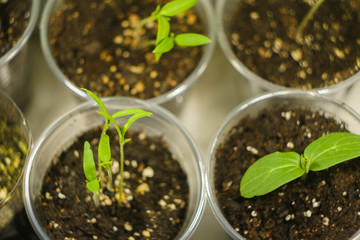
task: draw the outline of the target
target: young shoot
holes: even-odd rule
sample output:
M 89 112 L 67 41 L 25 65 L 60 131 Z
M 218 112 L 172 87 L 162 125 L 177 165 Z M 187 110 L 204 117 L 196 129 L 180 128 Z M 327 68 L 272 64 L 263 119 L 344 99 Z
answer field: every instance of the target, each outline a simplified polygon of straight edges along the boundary
M 130 125 L 140 118 L 153 115 L 152 113 L 139 109 L 129 109 L 120 111 L 110 115 L 107 110 L 104 103 L 94 93 L 84 88 L 83 89 L 98 105 L 101 110 L 98 113 L 105 117 L 105 123 L 100 138 L 98 146 L 98 170 L 100 177 L 100 183 L 97 177 L 96 171 L 96 167 L 92 151 L 89 142 L 85 140 L 84 146 L 83 165 L 85 176 L 87 181 L 86 185 L 89 190 L 94 193 L 95 206 L 99 205 L 98 195 L 100 187 L 103 187 L 103 173 L 102 168 L 106 169 L 108 174 L 108 184 L 107 188 L 111 190 L 113 189 L 112 184 L 112 173 L 111 169 L 112 165 L 111 156 L 110 139 L 106 132 L 112 123 L 119 136 L 120 156 L 120 180 L 119 189 L 120 197 L 118 202 L 120 206 L 122 201 L 123 187 L 124 154 L 124 144 L 130 141 L 130 138 L 125 138 L 126 131 L 129 129 Z M 125 116 L 129 116 L 132 115 L 121 128 L 116 123 L 115 119 Z
M 303 31 L 310 20 L 311 20 L 318 9 L 325 0 L 317 0 L 302 20 L 299 25 L 297 29 L 295 34 L 296 38 L 298 38 L 302 35 Z
M 137 27 L 136 32 L 139 39 L 140 34 L 140 30 L 145 24 L 149 22 L 156 21 L 158 26 L 156 40 L 154 41 L 155 47 L 153 51 L 156 55 L 156 59 L 157 61 L 161 58 L 162 54 L 168 52 L 173 49 L 175 45 L 182 46 L 198 46 L 210 43 L 211 41 L 210 39 L 203 35 L 195 33 L 184 33 L 176 35 L 170 31 L 170 22 L 171 18 L 192 8 L 199 0 L 173 0 L 162 7 L 158 5 L 154 12 L 148 17 L 140 21 Z
M 360 135 L 344 132 L 336 132 L 320 137 L 305 148 L 303 155 L 293 152 L 274 152 L 263 157 L 258 160 L 249 167 L 243 176 L 240 185 L 240 191 L 242 197 L 249 198 L 264 195 L 278 188 L 283 185 L 300 177 L 305 180 L 306 176 L 309 171 L 318 171 L 323 170 L 340 163 L 360 156 Z

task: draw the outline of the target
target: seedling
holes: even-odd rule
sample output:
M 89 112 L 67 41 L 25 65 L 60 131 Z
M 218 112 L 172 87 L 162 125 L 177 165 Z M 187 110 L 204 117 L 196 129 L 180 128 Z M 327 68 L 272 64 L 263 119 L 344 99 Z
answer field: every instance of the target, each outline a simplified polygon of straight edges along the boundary
M 152 113 L 139 109 L 129 109 L 120 111 L 110 115 L 107 110 L 104 103 L 93 93 L 87 89 L 83 88 L 88 94 L 98 105 L 101 110 L 98 113 L 105 117 L 105 123 L 101 135 L 98 147 L 98 169 L 100 177 L 100 183 L 97 177 L 96 170 L 96 166 L 94 160 L 93 153 L 90 147 L 90 143 L 85 140 L 84 146 L 83 165 L 85 176 L 87 180 L 86 186 L 90 191 L 94 193 L 94 202 L 97 207 L 99 204 L 98 195 L 100 187 L 103 187 L 103 173 L 102 168 L 106 169 L 108 174 L 108 189 L 112 191 L 112 174 L 111 169 L 112 165 L 111 156 L 110 139 L 106 132 L 109 128 L 111 124 L 113 124 L 119 136 L 120 156 L 120 179 L 119 188 L 120 196 L 119 205 L 121 205 L 123 190 L 123 180 L 124 158 L 124 144 L 130 141 L 130 138 L 125 138 L 125 133 L 133 122 L 140 118 L 153 115 Z M 115 120 L 117 118 L 132 115 L 120 129 Z
M 317 0 L 315 3 L 308 12 L 302 20 L 299 25 L 296 31 L 296 35 L 295 35 L 297 38 L 301 36 L 305 27 L 306 27 L 307 23 L 311 20 L 318 9 L 325 0 Z
M 259 159 L 249 167 L 243 176 L 240 185 L 240 192 L 243 197 L 248 198 L 264 195 L 274 190 L 283 185 L 300 177 L 304 180 L 310 170 L 315 171 L 323 170 L 340 163 L 360 156 L 360 135 L 344 132 L 339 132 L 326 135 L 319 138 L 306 147 L 303 155 L 293 152 L 275 152 L 267 155 Z
M 173 49 L 175 45 L 182 46 L 197 46 L 207 44 L 211 42 L 211 40 L 205 36 L 200 34 L 194 33 L 185 33 L 176 35 L 170 31 L 170 22 L 171 18 L 192 8 L 199 0 L 175 0 L 166 4 L 162 7 L 158 5 L 155 11 L 148 17 L 142 20 L 137 27 L 136 31 L 138 37 L 141 28 L 147 23 L 153 21 L 157 21 L 158 24 L 156 40 L 154 41 L 155 45 L 155 49 L 153 51 L 156 55 L 156 60 L 159 60 L 161 58 L 162 54 L 168 52 Z

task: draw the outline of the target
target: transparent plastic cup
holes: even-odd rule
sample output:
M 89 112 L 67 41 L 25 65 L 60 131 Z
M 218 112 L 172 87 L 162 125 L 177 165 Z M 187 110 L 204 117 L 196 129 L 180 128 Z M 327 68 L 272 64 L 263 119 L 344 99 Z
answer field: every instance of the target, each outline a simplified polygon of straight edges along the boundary
M 36 25 L 40 9 L 40 0 L 32 0 L 31 2 L 30 19 L 28 25 L 25 30 L 21 37 L 15 45 L 4 55 L 0 59 L 0 88 L 10 96 L 22 109 L 25 105 L 29 96 L 28 73 L 29 69 L 28 68 L 29 60 L 27 54 L 28 41 Z
M 224 53 L 229 61 L 233 66 L 237 70 L 241 76 L 248 80 L 252 85 L 252 90 L 254 94 L 258 94 L 265 91 L 274 91 L 287 90 L 291 89 L 271 82 L 259 76 L 253 72 L 240 61 L 236 56 L 232 50 L 231 45 L 231 28 L 230 30 L 232 24 L 230 19 L 236 14 L 236 10 L 239 3 L 245 0 L 217 0 L 216 9 L 217 31 L 217 38 L 221 48 Z M 346 97 L 346 93 L 350 90 L 351 86 L 355 83 L 360 79 L 360 71 L 350 77 L 334 85 L 327 87 L 321 88 L 317 88 L 306 91 L 315 92 L 334 97 L 341 100 Z M 242 22 L 237 24 L 243 24 Z
M 27 157 L 25 157 L 19 160 L 23 163 L 19 165 L 22 166 L 21 172 L 17 178 L 16 184 L 14 185 L 12 189 L 8 189 L 8 194 L 6 198 L 0 202 L 0 239 L 3 235 L 7 235 L 7 232 L 3 229 L 8 226 L 10 222 L 14 219 L 15 214 L 19 212 L 23 208 L 22 193 L 23 174 L 24 170 L 23 168 Z M 28 153 L 31 148 L 32 142 L 32 137 L 27 123 L 21 111 L 10 97 L 2 91 L 0 89 L 0 111 L 2 116 L 1 119 L 6 119 L 14 123 L 14 127 L 18 129 L 19 133 L 19 137 L 23 143 L 27 143 Z
M 207 44 L 204 49 L 204 53 L 195 69 L 192 72 L 181 84 L 169 91 L 159 96 L 152 98 L 146 100 L 152 103 L 158 104 L 164 107 L 174 113 L 177 113 L 181 111 L 181 107 L 185 104 L 186 97 L 190 92 L 191 87 L 199 78 L 208 66 L 214 51 L 216 34 L 215 27 L 215 21 L 212 4 L 207 0 L 199 0 L 198 4 L 194 8 L 204 24 L 206 29 L 205 34 L 212 40 L 212 44 Z M 42 15 L 40 30 L 40 36 L 42 49 L 46 60 L 51 69 L 57 78 L 59 80 L 68 87 L 75 96 L 81 101 L 89 99 L 88 95 L 77 86 L 70 81 L 63 73 L 59 67 L 51 52 L 48 36 L 49 17 L 64 5 L 64 0 L 49 0 L 46 5 Z
M 320 94 L 313 92 L 309 92 L 298 90 L 286 90 L 264 94 L 249 100 L 239 105 L 229 114 L 212 142 L 209 157 L 207 160 L 205 172 L 205 177 L 208 199 L 212 210 L 218 221 L 225 231 L 234 239 L 246 239 L 233 229 L 224 216 L 219 206 L 216 196 L 216 192 L 214 187 L 215 173 L 215 165 L 216 163 L 215 154 L 217 147 L 225 141 L 229 135 L 229 131 L 243 118 L 248 115 L 255 118 L 261 111 L 270 107 L 274 107 L 286 102 L 287 103 L 297 105 L 311 110 L 324 112 L 326 116 L 330 116 L 339 121 L 346 123 L 347 129 L 351 132 L 358 134 L 360 134 L 360 115 L 343 103 Z M 350 239 L 360 239 L 360 233 L 358 232 Z
M 189 199 L 187 212 L 182 229 L 178 234 L 177 239 L 189 239 L 197 226 L 203 213 L 205 200 L 205 190 L 201 156 L 199 149 L 190 135 L 181 123 L 169 112 L 161 107 L 144 101 L 127 98 L 113 97 L 108 98 L 104 98 L 104 102 L 109 112 L 113 113 L 120 110 L 132 108 L 139 108 L 153 113 L 152 117 L 143 118 L 134 123 L 131 127 L 132 130 L 142 130 L 146 131 L 148 136 L 162 136 L 164 141 L 168 144 L 170 150 L 174 155 L 178 161 L 181 167 L 186 174 L 189 187 Z M 97 126 L 102 126 L 104 122 L 103 117 L 96 112 L 100 109 L 92 100 L 81 105 L 72 111 L 65 114 L 49 127 L 41 136 L 35 146 L 26 165 L 23 190 L 24 194 L 25 208 L 31 224 L 40 239 L 50 239 L 39 220 L 39 210 L 36 206 L 40 199 L 40 193 L 44 176 L 52 161 L 60 152 L 71 144 L 75 138 Z M 119 119 L 120 124 L 124 123 L 123 119 Z

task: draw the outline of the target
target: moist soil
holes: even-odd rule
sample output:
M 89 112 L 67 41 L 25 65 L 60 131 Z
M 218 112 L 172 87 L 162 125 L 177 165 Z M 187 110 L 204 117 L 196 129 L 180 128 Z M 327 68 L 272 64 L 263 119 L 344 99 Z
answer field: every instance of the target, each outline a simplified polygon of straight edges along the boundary
M 30 16 L 30 12 L 31 4 L 30 0 L 1 0 L 0 3 L 0 58 L 4 55 L 15 45 L 20 38 L 24 32 L 28 24 Z
M 21 174 L 27 153 L 27 146 L 23 139 L 22 135 L 14 122 L 6 118 L 2 117 L 0 119 L 0 209 L 6 204 L 8 195 L 12 191 L 18 180 Z
M 116 200 L 119 196 L 106 188 L 99 196 L 101 203 L 99 207 L 95 207 L 92 195 L 86 188 L 86 179 L 83 171 L 82 160 L 83 143 L 86 139 L 93 146 L 97 146 L 102 129 L 95 129 L 82 135 L 66 150 L 61 153 L 44 177 L 43 186 L 41 192 L 41 203 L 39 207 L 40 221 L 52 239 L 63 239 L 67 238 L 84 239 L 173 239 L 178 233 L 182 227 L 186 212 L 189 193 L 186 176 L 177 162 L 173 157 L 166 144 L 160 137 L 149 137 L 143 132 L 127 132 L 127 137 L 131 137 L 131 141 L 125 144 L 124 189 L 125 201 L 120 207 Z M 113 159 L 113 172 L 114 186 L 118 186 L 119 180 L 119 168 L 117 161 Z M 114 131 L 108 130 L 111 143 L 118 143 L 118 138 Z M 119 146 L 112 144 L 112 156 L 119 156 Z M 94 157 L 97 163 L 97 147 L 93 147 Z
M 174 88 L 187 78 L 197 65 L 203 53 L 203 47 L 175 47 L 171 52 L 163 54 L 159 62 L 156 61 L 153 52 L 154 46 L 143 46 L 156 38 L 156 23 L 149 23 L 141 31 L 140 41 L 136 39 L 135 29 L 141 19 L 147 18 L 161 1 L 153 0 L 127 0 L 115 1 L 93 0 L 90 4 L 86 1 L 76 1 L 66 0 L 65 7 L 57 11 L 52 15 L 49 25 L 49 37 L 52 53 L 63 74 L 76 85 L 81 88 L 86 88 L 101 96 L 132 96 L 145 99 L 156 97 Z M 176 34 L 190 32 L 204 34 L 204 27 L 196 13 L 192 10 L 171 19 L 171 31 Z
M 319 7 L 312 20 L 309 21 L 300 38 L 296 39 L 295 33 L 298 26 L 315 1 L 307 0 L 256 0 L 243 0 L 236 8 L 233 18 L 227 19 L 232 23 L 230 28 L 232 48 L 236 56 L 252 71 L 259 76 L 281 86 L 294 88 L 309 89 L 327 87 L 347 79 L 360 69 L 360 32 L 354 29 L 360 24 L 359 11 L 360 13 L 359 3 L 355 0 L 327 0 Z
M 276 151 L 288 152 L 294 151 L 302 154 L 307 145 L 324 134 L 347 131 L 345 126 L 331 118 L 327 118 L 322 114 L 291 105 L 286 104 L 264 110 L 255 117 L 245 117 L 229 131 L 228 137 L 223 144 L 218 147 L 215 153 L 216 161 L 215 183 L 216 194 L 220 207 L 226 219 L 237 232 L 248 239 L 347 239 L 360 229 L 360 191 L 360 158 L 348 161 L 319 172 L 309 172 L 304 182 L 298 179 L 291 182 L 266 195 L 247 199 L 240 196 L 240 181 L 247 168 L 255 161 L 263 156 Z

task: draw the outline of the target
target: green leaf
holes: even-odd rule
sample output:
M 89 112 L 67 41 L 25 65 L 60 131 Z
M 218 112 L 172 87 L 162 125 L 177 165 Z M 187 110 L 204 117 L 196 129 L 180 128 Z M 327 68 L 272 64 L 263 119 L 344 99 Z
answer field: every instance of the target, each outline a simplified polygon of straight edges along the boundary
M 90 145 L 88 141 L 85 141 L 84 146 L 83 163 L 83 167 L 86 179 L 89 181 L 94 181 L 92 180 L 96 179 L 96 169 L 92 150 L 90 149 Z
M 139 113 L 142 113 L 147 112 L 141 109 L 124 109 L 126 110 L 122 110 L 117 112 L 112 115 L 113 118 L 115 119 L 123 116 L 132 115 Z
M 249 167 L 243 176 L 240 185 L 240 190 L 242 197 L 249 198 L 266 194 L 291 181 L 303 175 L 305 172 L 300 166 L 300 154 L 293 152 L 288 152 L 284 153 L 280 152 L 275 152 L 261 158 Z
M 169 36 L 170 32 L 170 25 L 169 18 L 162 16 L 161 15 L 158 19 L 158 28 L 156 40 L 156 45 L 157 45 L 164 39 Z
M 159 13 L 160 15 L 170 17 L 174 16 L 178 14 L 186 11 L 193 7 L 198 1 L 199 0 L 174 0 L 164 5 L 161 9 Z
M 167 37 L 169 36 L 170 32 L 170 24 L 169 19 L 168 17 L 160 16 L 159 15 L 158 22 L 158 28 L 156 40 L 156 45 L 157 45 L 163 40 Z M 157 61 L 161 58 L 162 54 L 163 53 L 156 53 L 156 59 Z
M 141 113 L 138 113 L 129 118 L 127 122 L 125 123 L 121 129 L 122 135 L 125 136 L 126 131 L 127 131 L 131 124 L 137 120 L 138 119 L 143 117 L 150 116 L 153 114 L 149 112 L 145 112 L 145 111 Z
M 310 170 L 315 171 L 319 171 L 330 167 L 337 164 L 360 156 L 360 136 L 352 133 L 344 132 L 338 132 L 326 135 L 319 138 L 306 147 L 304 152 L 304 156 L 310 160 Z
M 98 149 L 98 154 L 101 162 L 100 165 L 107 169 L 110 169 L 112 164 L 111 159 L 111 154 L 110 141 L 109 136 L 105 133 L 104 132 L 101 136 Z
M 194 33 L 183 33 L 185 34 L 180 34 L 175 37 L 174 40 L 177 45 L 182 46 L 197 46 L 206 44 L 211 43 L 211 40 L 207 37 L 203 35 Z
M 99 97 L 98 97 L 93 93 L 89 90 L 88 90 L 85 88 L 80 88 L 85 91 L 86 91 L 89 96 L 96 102 L 104 114 L 103 113 L 104 117 L 107 113 L 108 115 L 108 112 L 104 104 Z
M 99 191 L 100 185 L 98 179 L 93 179 L 95 180 L 89 181 L 87 182 L 86 185 L 89 190 L 94 193 L 98 193 Z
M 174 41 L 172 37 L 167 37 L 161 41 L 155 48 L 153 51 L 153 53 L 165 53 L 170 51 L 174 46 Z

